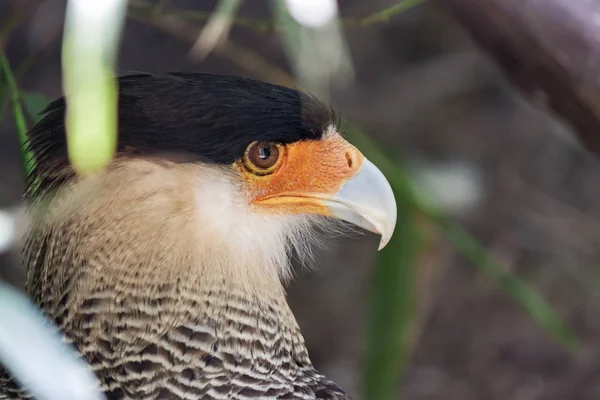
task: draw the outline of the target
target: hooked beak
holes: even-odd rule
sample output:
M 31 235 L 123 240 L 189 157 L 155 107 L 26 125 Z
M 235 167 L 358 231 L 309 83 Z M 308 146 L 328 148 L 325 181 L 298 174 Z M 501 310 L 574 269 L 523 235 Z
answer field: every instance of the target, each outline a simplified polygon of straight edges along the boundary
M 333 216 L 356 225 L 370 231 L 381 235 L 379 250 L 383 249 L 390 240 L 396 225 L 397 209 L 395 198 L 391 187 L 386 178 L 376 166 L 365 158 L 359 172 L 343 185 L 333 197 L 322 200 L 330 210 Z

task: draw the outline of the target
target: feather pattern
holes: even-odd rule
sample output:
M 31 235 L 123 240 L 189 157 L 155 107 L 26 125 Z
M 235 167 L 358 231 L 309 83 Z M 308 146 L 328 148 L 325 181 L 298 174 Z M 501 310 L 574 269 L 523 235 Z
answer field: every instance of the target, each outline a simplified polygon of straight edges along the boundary
M 198 214 L 198 191 L 227 192 L 235 186 L 221 166 L 196 167 L 191 175 L 185 165 L 141 160 L 121 160 L 101 175 L 68 184 L 52 200 L 43 218 L 36 218 L 25 249 L 29 272 L 27 287 L 33 299 L 64 334 L 65 341 L 72 342 L 98 378 L 98 383 L 109 399 L 273 399 L 350 399 L 344 392 L 315 369 L 311 363 L 299 328 L 287 303 L 276 263 L 286 259 L 287 243 L 301 241 L 306 233 L 302 219 L 244 219 L 251 232 L 263 232 L 265 245 L 256 247 L 257 238 L 245 244 L 248 233 L 235 228 L 236 218 L 218 226 L 230 233 L 223 240 L 210 226 L 220 219 Z M 6 378 L 0 387 L 6 398 L 28 397 Z M 235 205 L 235 195 L 223 195 L 233 201 L 227 208 L 235 215 L 242 217 L 244 204 Z M 296 232 L 291 238 L 286 232 Z
M 119 78 L 119 138 L 116 158 L 103 172 L 90 177 L 77 177 L 69 166 L 64 121 L 66 106 L 63 98 L 53 102 L 29 135 L 29 146 L 38 164 L 28 181 L 33 224 L 25 248 L 28 293 L 97 375 L 99 386 L 109 399 L 205 399 L 209 400 L 350 399 L 345 393 L 316 370 L 311 363 L 300 330 L 286 301 L 283 284 L 290 276 L 289 254 L 295 247 L 304 249 L 315 221 L 305 216 L 259 215 L 251 210 L 243 186 L 230 164 L 241 157 L 250 142 L 261 140 L 289 143 L 305 140 L 319 140 L 340 121 L 331 109 L 310 96 L 294 90 L 244 78 L 193 73 L 187 74 L 141 74 Z M 5 373 L 0 372 L 0 399 L 31 397 Z

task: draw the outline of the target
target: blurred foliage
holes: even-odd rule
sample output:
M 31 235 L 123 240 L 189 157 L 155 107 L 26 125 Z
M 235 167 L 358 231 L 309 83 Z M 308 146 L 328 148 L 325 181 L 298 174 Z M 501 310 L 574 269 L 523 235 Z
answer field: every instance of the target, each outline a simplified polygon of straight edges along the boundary
M 406 367 L 412 350 L 415 307 L 415 287 L 417 256 L 421 248 L 418 229 L 414 219 L 414 206 L 402 195 L 402 191 L 395 182 L 391 182 L 397 201 L 399 223 L 389 243 L 380 253 L 374 274 L 370 300 L 370 306 L 364 392 L 364 399 L 396 399 L 399 379 Z
M 418 253 L 425 250 L 424 233 L 417 222 L 417 216 L 424 216 L 442 231 L 456 249 L 476 267 L 489 276 L 530 315 L 535 322 L 566 349 L 573 349 L 577 342 L 574 334 L 554 312 L 549 304 L 524 282 L 503 268 L 484 247 L 458 224 L 437 211 L 428 200 L 417 194 L 414 184 L 395 161 L 397 154 L 389 155 L 376 143 L 356 128 L 349 136 L 352 142 L 383 171 L 390 181 L 398 201 L 398 218 L 400 222 L 390 243 L 379 255 L 375 272 L 371 297 L 367 360 L 364 388 L 364 399 L 384 400 L 397 398 L 401 376 L 409 360 L 413 341 L 415 310 L 415 282 Z M 236 17 L 237 1 L 222 1 L 219 6 L 222 19 L 217 41 L 206 41 L 205 52 L 222 40 L 231 25 L 253 29 L 262 33 L 277 31 L 285 35 L 297 34 L 298 26 L 289 26 L 290 18 L 285 18 L 286 29 L 281 29 L 281 19 L 277 23 Z M 15 120 L 21 139 L 26 127 L 20 102 L 24 103 L 29 114 L 36 116 L 46 99 L 34 93 L 21 94 L 18 90 L 6 58 L 2 56 L 3 77 L 10 90 Z M 171 22 L 175 21 L 180 28 L 188 21 L 205 21 L 210 19 L 212 14 L 204 12 L 166 8 L 161 1 L 157 7 L 143 1 L 133 0 L 129 3 L 130 11 L 136 12 L 136 18 L 158 19 L 162 15 L 169 16 Z M 384 22 L 415 5 L 420 4 L 424 0 L 404 0 L 364 18 L 341 18 L 341 24 L 358 27 Z M 89 157 L 89 146 L 75 151 L 82 160 Z M 96 130 L 97 134 L 113 135 L 111 124 L 104 124 L 105 130 Z M 79 56 L 73 52 L 70 57 L 64 58 L 69 62 L 77 62 Z M 25 154 L 26 168 L 30 167 L 30 160 Z M 285 39 L 290 43 L 294 43 L 295 37 Z M 114 100 L 114 95 L 109 95 L 105 99 Z M 108 113 L 103 115 L 113 118 L 113 114 Z M 290 76 L 289 82 L 295 82 Z
M 481 269 L 496 281 L 502 289 L 523 307 L 526 311 L 541 327 L 567 350 L 574 351 L 578 345 L 576 336 L 572 331 L 557 315 L 541 296 L 533 290 L 524 282 L 506 271 L 479 242 L 460 226 L 444 216 L 438 215 L 433 219 L 445 233 L 456 249 L 475 265 Z
M 409 337 L 413 324 L 413 317 L 415 278 L 415 253 L 420 250 L 420 242 L 407 236 L 422 237 L 414 214 L 424 215 L 440 229 L 459 252 L 480 269 L 494 279 L 507 294 L 517 301 L 545 332 L 556 340 L 566 349 L 573 350 L 576 345 L 576 336 L 553 310 L 551 306 L 523 281 L 506 271 L 478 241 L 456 222 L 441 214 L 431 206 L 431 202 L 419 195 L 412 181 L 381 147 L 358 129 L 354 129 L 350 137 L 351 141 L 370 159 L 377 165 L 388 178 L 398 199 L 398 224 L 392 240 L 387 247 L 381 251 L 376 268 L 370 312 L 372 321 L 369 330 L 368 362 L 365 378 L 365 399 L 396 399 L 400 375 L 409 359 L 411 342 Z M 404 268 L 405 272 L 398 272 L 394 268 Z
M 116 149 L 117 135 L 117 86 L 114 76 L 114 66 L 126 9 L 126 0 L 104 0 L 100 2 L 90 2 L 86 0 L 69 0 L 67 9 L 62 50 L 63 84 L 68 110 L 66 114 L 66 126 L 69 158 L 75 170 L 81 174 L 96 172 L 110 162 Z
M 18 136 L 20 147 L 21 145 L 25 176 L 29 176 L 30 171 L 35 167 L 35 160 L 32 154 L 28 151 L 26 146 L 27 138 L 27 126 L 25 116 L 21 105 L 22 99 L 22 94 L 19 90 L 12 70 L 8 60 L 5 54 L 0 54 L 0 68 L 2 75 L 4 85 L 7 89 L 5 92 L 8 97 L 10 97 L 11 103 L 12 113 Z M 3 104 L 3 99 L 1 99 L 0 104 Z

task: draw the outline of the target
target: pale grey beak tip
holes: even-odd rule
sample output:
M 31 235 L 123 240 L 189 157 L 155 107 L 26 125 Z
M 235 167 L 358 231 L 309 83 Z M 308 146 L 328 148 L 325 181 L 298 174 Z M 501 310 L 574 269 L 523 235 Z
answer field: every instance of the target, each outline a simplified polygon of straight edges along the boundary
M 395 228 L 397 216 L 397 206 L 391 186 L 385 177 L 377 167 L 365 158 L 361 169 L 353 178 L 346 182 L 334 197 L 330 207 L 334 215 L 339 218 L 363 228 L 381 235 L 381 239 L 378 250 L 383 249 L 390 240 Z

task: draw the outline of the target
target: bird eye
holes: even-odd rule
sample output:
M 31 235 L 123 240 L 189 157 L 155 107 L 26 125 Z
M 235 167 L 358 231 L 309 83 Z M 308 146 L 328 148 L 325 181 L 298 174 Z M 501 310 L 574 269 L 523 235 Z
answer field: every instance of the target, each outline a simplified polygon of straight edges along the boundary
M 266 175 L 272 173 L 274 170 L 280 157 L 280 145 L 270 142 L 253 142 L 248 148 L 244 157 L 244 164 L 252 171 L 258 175 Z

